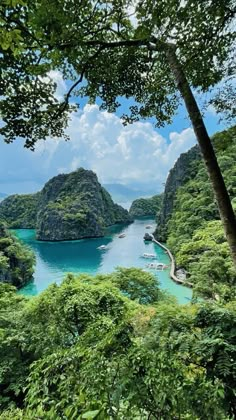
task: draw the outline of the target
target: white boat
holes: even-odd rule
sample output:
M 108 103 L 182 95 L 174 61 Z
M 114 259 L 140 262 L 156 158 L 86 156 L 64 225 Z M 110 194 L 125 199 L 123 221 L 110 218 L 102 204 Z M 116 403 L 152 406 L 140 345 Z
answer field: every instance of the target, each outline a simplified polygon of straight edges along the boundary
M 168 266 L 166 264 L 162 263 L 150 263 L 145 267 L 152 269 L 159 270 L 163 270 L 167 268 Z
M 118 235 L 119 238 L 124 238 L 126 236 L 123 232 L 122 234 Z
M 108 249 L 107 248 L 107 246 L 106 245 L 102 245 L 98 247 L 97 248 L 97 249 L 102 250 Z
M 143 258 L 150 259 L 155 259 L 158 257 L 154 254 L 150 253 L 143 253 L 142 256 Z

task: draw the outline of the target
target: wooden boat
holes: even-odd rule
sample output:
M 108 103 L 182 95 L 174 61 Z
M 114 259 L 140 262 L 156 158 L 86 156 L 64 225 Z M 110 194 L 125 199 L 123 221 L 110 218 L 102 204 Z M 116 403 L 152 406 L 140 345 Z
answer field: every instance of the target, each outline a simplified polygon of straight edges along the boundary
M 147 264 L 147 266 L 146 267 L 151 269 L 160 270 L 162 271 L 163 270 L 169 267 L 167 265 L 163 263 L 158 263 L 158 262 L 156 263 L 151 263 Z
M 158 257 L 154 254 L 150 253 L 143 253 L 142 256 L 143 258 L 150 259 L 155 259 Z

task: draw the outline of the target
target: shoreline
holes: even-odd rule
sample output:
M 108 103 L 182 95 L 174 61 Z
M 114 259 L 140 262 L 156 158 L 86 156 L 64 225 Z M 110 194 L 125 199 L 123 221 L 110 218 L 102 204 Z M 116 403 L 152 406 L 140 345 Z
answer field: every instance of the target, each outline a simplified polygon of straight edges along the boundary
M 172 280 L 178 284 L 191 288 L 193 288 L 193 284 L 190 282 L 185 281 L 177 278 L 175 274 L 175 262 L 174 257 L 168 248 L 164 245 L 158 241 L 154 238 L 151 240 L 166 251 L 171 261 L 170 276 Z

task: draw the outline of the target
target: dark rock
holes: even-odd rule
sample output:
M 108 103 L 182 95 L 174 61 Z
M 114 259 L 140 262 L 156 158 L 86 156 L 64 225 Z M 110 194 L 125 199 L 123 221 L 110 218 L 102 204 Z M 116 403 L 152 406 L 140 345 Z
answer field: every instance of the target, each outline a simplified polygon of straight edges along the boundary
M 145 241 L 152 241 L 153 239 L 153 235 L 148 233 L 145 233 L 144 238 Z

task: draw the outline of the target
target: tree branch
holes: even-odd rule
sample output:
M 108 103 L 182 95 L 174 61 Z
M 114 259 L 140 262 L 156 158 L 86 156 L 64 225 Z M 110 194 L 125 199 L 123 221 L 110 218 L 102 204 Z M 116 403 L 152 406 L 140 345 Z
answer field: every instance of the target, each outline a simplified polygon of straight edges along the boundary
M 94 60 L 100 53 L 104 48 L 102 47 L 96 51 L 96 53 L 91 56 L 84 65 L 81 72 L 79 79 L 72 85 L 65 96 L 65 99 L 60 108 L 56 114 L 53 119 L 57 118 L 60 115 L 64 112 L 69 103 L 69 100 L 71 95 L 73 91 L 83 80 L 85 73 L 89 66 L 92 60 Z
M 150 41 L 150 39 L 135 39 L 131 40 L 124 40 L 107 42 L 102 40 L 92 40 L 81 42 L 80 46 L 86 46 L 95 47 L 97 46 L 102 48 L 103 49 L 110 49 L 120 47 L 130 47 L 147 46 Z M 56 47 L 60 50 L 62 50 L 68 47 L 79 46 L 78 43 L 76 43 L 70 42 L 72 43 L 68 43 L 62 44 Z
M 124 47 L 147 46 L 149 41 L 149 39 L 140 39 L 134 40 L 136 39 L 132 40 L 128 40 L 116 41 L 107 42 L 100 40 L 93 40 L 85 42 L 84 41 L 84 45 L 91 46 L 100 46 L 104 48 L 111 48 Z
M 124 40 L 107 42 L 100 40 L 93 40 L 84 42 L 83 45 L 94 47 L 99 46 L 99 48 L 87 61 L 84 65 L 81 72 L 79 79 L 72 85 L 65 96 L 65 99 L 57 113 L 54 115 L 53 119 L 55 119 L 64 112 L 69 103 L 69 100 L 73 91 L 83 80 L 86 71 L 91 63 L 103 50 L 107 49 L 111 49 L 121 47 L 131 47 L 146 46 L 150 50 L 158 51 L 163 50 L 170 48 L 175 50 L 176 48 L 175 44 L 165 42 L 152 37 L 151 39 L 145 38 L 147 39 L 142 39 Z M 68 46 L 73 44 L 65 44 L 59 47 L 59 49 L 64 48 Z

